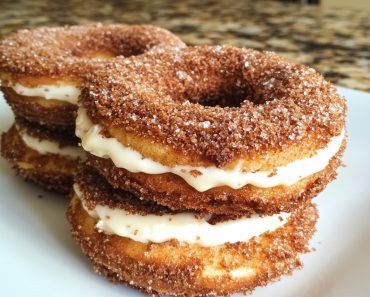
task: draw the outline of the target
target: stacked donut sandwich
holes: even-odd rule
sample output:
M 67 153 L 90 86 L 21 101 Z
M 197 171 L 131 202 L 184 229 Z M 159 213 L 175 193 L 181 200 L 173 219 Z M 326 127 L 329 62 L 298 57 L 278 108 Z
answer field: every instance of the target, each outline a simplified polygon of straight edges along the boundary
M 1 147 L 1 154 L 12 163 L 22 177 L 38 184 L 47 189 L 67 194 L 71 188 L 78 161 L 86 155 L 78 145 L 78 139 L 75 135 L 75 120 L 77 108 L 77 100 L 80 92 L 79 88 L 84 76 L 110 59 L 117 56 L 127 57 L 142 54 L 149 51 L 158 51 L 186 46 L 181 40 L 166 30 L 152 26 L 144 25 L 129 26 L 125 25 L 96 25 L 49 28 L 44 27 L 30 30 L 21 30 L 0 41 L 0 78 L 2 82 L 1 88 L 7 101 L 15 113 L 15 124 L 2 136 Z
M 125 283 L 149 293 L 182 296 L 222 296 L 237 292 L 246 293 L 300 267 L 299 255 L 309 250 L 308 242 L 314 232 L 317 215 L 316 206 L 310 201 L 335 177 L 346 142 L 345 122 L 346 104 L 334 87 L 311 68 L 293 64 L 272 53 L 224 46 L 201 46 L 114 60 L 93 71 L 83 83 L 76 122 L 76 135 L 81 138 L 82 147 L 87 153 L 87 158 L 78 168 L 67 214 L 74 237 L 97 271 L 113 281 Z

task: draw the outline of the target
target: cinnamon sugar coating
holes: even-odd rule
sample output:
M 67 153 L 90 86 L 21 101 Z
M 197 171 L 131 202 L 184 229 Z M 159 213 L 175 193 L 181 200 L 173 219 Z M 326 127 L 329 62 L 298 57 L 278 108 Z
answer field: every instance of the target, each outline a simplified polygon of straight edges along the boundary
M 64 174 L 60 172 L 51 172 L 41 171 L 37 169 L 27 169 L 14 165 L 14 169 L 16 170 L 18 175 L 26 182 L 30 182 L 39 186 L 45 190 L 57 193 L 66 195 L 70 192 L 73 181 L 73 174 Z
M 82 207 L 80 200 L 72 192 L 70 203 L 67 212 L 67 217 L 71 225 L 72 235 L 86 256 L 91 260 L 95 271 L 107 277 L 112 281 L 126 284 L 138 288 L 154 297 L 154 294 L 177 296 L 228 296 L 234 292 L 249 293 L 259 286 L 264 286 L 286 274 L 290 274 L 302 265 L 299 259 L 300 254 L 309 252 L 308 243 L 315 230 L 315 226 L 318 215 L 315 205 L 310 203 L 301 205 L 293 212 L 285 225 L 273 231 L 264 233 L 245 242 L 209 247 L 180 243 L 175 240 L 168 241 L 161 243 L 143 243 L 115 235 L 111 235 L 100 232 L 95 228 L 97 221 L 88 215 Z M 233 271 L 246 273 L 233 278 Z
M 21 131 L 25 131 L 27 134 L 40 140 L 47 140 L 58 143 L 60 147 L 69 146 L 75 146 L 77 147 L 81 140 L 75 136 L 73 131 L 65 131 L 63 130 L 59 131 L 52 128 L 46 127 L 48 126 L 41 125 L 35 122 L 31 122 L 23 118 L 16 116 L 15 120 L 15 124 Z
M 68 132 L 70 136 L 74 135 L 75 125 L 75 120 L 77 112 L 77 107 L 70 103 L 53 100 L 48 100 L 38 97 L 29 97 L 17 94 L 12 88 L 3 86 L 2 85 L 1 89 L 7 102 L 11 107 L 15 115 L 26 119 L 31 122 L 45 126 L 45 128 L 57 131 L 64 131 Z
M 173 209 L 157 203 L 151 199 L 145 199 L 141 196 L 132 194 L 132 193 L 121 189 L 113 188 L 107 181 L 97 170 L 90 166 L 85 161 L 80 163 L 74 178 L 74 182 L 78 185 L 79 189 L 84 196 L 85 205 L 90 209 L 94 208 L 98 205 L 104 205 L 113 208 L 123 209 L 128 212 L 134 214 L 146 215 L 151 214 L 159 215 L 170 214 L 174 214 L 182 212 L 191 212 L 200 218 L 211 213 L 209 213 L 191 209 L 187 209 L 179 207 Z M 237 213 L 237 215 L 231 212 L 226 212 L 221 214 L 211 214 L 206 221 L 211 224 L 215 224 L 229 220 L 235 219 L 242 216 L 249 216 L 248 212 Z
M 133 173 L 121 168 L 117 168 L 111 160 L 97 157 L 87 153 L 86 165 L 87 164 L 97 169 L 100 174 L 104 176 L 113 188 L 130 192 L 139 197 L 165 206 L 169 208 L 173 211 L 180 211 L 183 209 L 189 209 L 201 214 L 213 214 L 216 220 L 221 220 L 222 217 L 230 218 L 243 216 L 257 212 L 261 214 L 268 215 L 281 212 L 290 212 L 297 208 L 300 204 L 313 198 L 326 188 L 328 183 L 335 179 L 337 175 L 336 170 L 342 164 L 341 157 L 346 146 L 346 139 L 337 154 L 332 157 L 325 169 L 301 180 L 289 186 L 282 185 L 269 188 L 261 188 L 250 185 L 247 185 L 239 189 L 233 189 L 226 186 L 213 188 L 203 192 L 199 192 L 188 184 L 180 177 L 171 173 L 157 174 Z
M 41 154 L 26 145 L 21 138 L 14 124 L 8 131 L 2 134 L 1 139 L 1 155 L 11 163 L 17 171 L 20 176 L 27 181 L 30 181 L 38 185 L 47 190 L 53 191 L 64 194 L 69 193 L 72 187 L 73 179 L 77 166 L 77 161 L 55 154 Z
M 96 24 L 94 25 L 55 27 L 41 27 L 33 29 L 24 29 L 11 34 L 0 42 L 0 73 L 10 74 L 12 78 L 27 77 L 55 77 L 80 78 L 91 70 L 95 61 L 99 62 L 99 59 L 91 59 L 91 57 L 98 56 L 106 57 L 119 56 L 127 57 L 134 55 L 139 55 L 148 51 L 157 51 L 185 46 L 183 42 L 176 36 L 164 29 L 149 25 L 110 25 Z
M 176 213 L 168 208 L 160 205 L 152 201 L 143 199 L 135 196 L 127 191 L 112 188 L 108 182 L 94 168 L 87 165 L 83 162 L 80 162 L 74 181 L 78 186 L 79 190 L 83 193 L 85 204 L 89 209 L 93 209 L 98 205 L 104 205 L 113 208 L 123 209 L 131 213 L 143 215 L 152 214 L 161 215 L 169 213 Z
M 324 147 L 331 137 L 339 135 L 345 125 L 346 106 L 344 98 L 337 93 L 335 87 L 314 70 L 306 66 L 293 64 L 271 52 L 263 52 L 226 46 L 200 46 L 186 48 L 159 54 L 148 54 L 123 60 L 117 59 L 92 73 L 84 84 L 80 99 L 94 123 L 100 123 L 105 129 L 113 128 L 148 139 L 152 142 L 169 147 L 179 153 L 202 158 L 220 167 L 241 157 L 250 159 L 265 158 L 274 153 L 283 151 L 298 142 L 303 144 L 307 140 L 315 150 Z

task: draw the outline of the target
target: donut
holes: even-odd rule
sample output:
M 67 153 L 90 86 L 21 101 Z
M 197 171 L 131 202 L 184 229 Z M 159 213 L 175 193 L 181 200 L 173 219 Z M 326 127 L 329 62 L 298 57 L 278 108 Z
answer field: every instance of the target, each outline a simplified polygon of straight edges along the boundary
M 67 213 L 73 237 L 92 263 L 96 272 L 105 276 L 112 281 L 125 284 L 139 289 L 152 296 L 158 294 L 178 296 L 227 296 L 236 292 L 249 293 L 259 286 L 263 286 L 302 266 L 299 255 L 309 251 L 308 243 L 314 232 L 317 218 L 316 206 L 310 202 L 302 204 L 290 214 L 279 214 L 265 217 L 243 218 L 210 225 L 205 218 L 197 218 L 191 213 L 173 213 L 170 209 L 152 202 L 137 198 L 131 194 L 120 189 L 115 189 L 94 169 L 85 164 L 79 168 Z
M 121 56 L 125 57 L 142 54 L 148 52 L 157 52 L 184 47 L 184 43 L 180 39 L 164 29 L 148 25 L 108 25 L 97 24 L 93 25 L 58 27 L 53 28 L 45 27 L 18 31 L 2 40 L 0 44 L 0 77 L 5 98 L 17 115 L 31 121 L 46 125 L 50 128 L 66 129 L 74 126 L 77 99 L 79 94 L 79 86 L 82 82 L 83 76 L 90 72 L 92 68 L 115 56 Z
M 197 212 L 216 214 L 240 215 L 256 212 L 263 214 L 294 210 L 297 205 L 314 197 L 336 176 L 336 170 L 341 163 L 340 158 L 346 146 L 346 103 L 344 98 L 337 93 L 335 87 L 314 70 L 306 66 L 294 64 L 270 52 L 263 52 L 226 46 L 197 46 L 160 54 L 154 53 L 108 63 L 90 74 L 82 87 L 75 134 L 81 138 L 83 148 L 89 153 L 88 160 L 109 182 L 115 188 L 119 188 L 172 209 L 191 209 Z
M 85 153 L 78 145 L 78 138 L 72 137 L 67 133 L 57 133 L 54 131 L 50 131 L 41 126 L 18 117 L 12 127 L 1 136 L 1 155 L 11 163 L 15 168 L 20 176 L 27 180 L 39 185 L 45 189 L 65 194 L 69 193 L 73 183 L 73 177 L 77 167 L 78 160 L 84 158 Z

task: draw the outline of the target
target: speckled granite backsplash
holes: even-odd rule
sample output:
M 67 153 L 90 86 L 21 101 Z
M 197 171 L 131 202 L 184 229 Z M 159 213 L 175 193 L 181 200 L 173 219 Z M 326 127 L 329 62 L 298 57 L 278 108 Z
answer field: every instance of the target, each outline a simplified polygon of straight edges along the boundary
M 149 23 L 167 28 L 180 36 L 189 44 L 226 44 L 274 51 L 296 62 L 308 64 L 322 73 L 326 78 L 339 85 L 366 91 L 370 91 L 370 17 L 367 11 L 335 10 L 324 10 L 318 6 L 304 6 L 296 4 L 289 4 L 273 1 L 204 1 L 200 0 L 186 1 L 165 1 L 151 0 L 150 2 L 135 0 L 125 4 L 113 0 L 93 1 L 72 0 L 68 1 L 48 1 L 38 0 L 28 1 L 0 0 L 0 35 L 3 36 L 20 28 L 44 25 L 81 24 L 98 21 L 108 23 Z

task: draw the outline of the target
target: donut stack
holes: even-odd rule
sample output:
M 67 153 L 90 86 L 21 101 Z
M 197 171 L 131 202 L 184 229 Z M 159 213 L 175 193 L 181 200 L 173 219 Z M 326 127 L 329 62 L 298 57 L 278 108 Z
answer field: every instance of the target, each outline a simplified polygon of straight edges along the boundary
M 200 46 L 115 60 L 95 69 L 85 80 L 82 86 L 76 123 L 76 132 L 88 157 L 78 168 L 67 214 L 72 230 L 72 235 L 93 264 L 96 271 L 114 281 L 124 283 L 153 295 L 158 294 L 181 296 L 222 296 L 237 292 L 247 293 L 301 266 L 299 255 L 308 251 L 308 242 L 314 232 L 317 215 L 316 206 L 310 201 L 335 177 L 346 142 L 345 122 L 346 104 L 334 87 L 311 68 L 293 64 L 272 53 L 224 46 Z
M 13 110 L 16 119 L 10 130 L 2 135 L 1 144 L 1 152 L 3 157 L 13 164 L 20 176 L 27 180 L 32 181 L 47 189 L 63 193 L 68 193 L 72 187 L 74 174 L 76 170 L 78 161 L 84 158 L 85 153 L 78 145 L 78 139 L 75 135 L 75 122 L 78 97 L 80 93 L 80 86 L 84 76 L 110 59 L 117 56 L 124 57 L 186 46 L 181 40 L 166 30 L 152 26 L 103 25 L 72 26 L 53 28 L 42 27 L 30 30 L 21 30 L 0 41 L 0 77 L 2 84 L 1 89 L 6 100 Z

